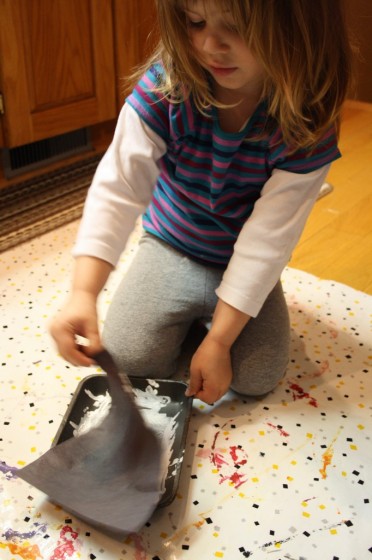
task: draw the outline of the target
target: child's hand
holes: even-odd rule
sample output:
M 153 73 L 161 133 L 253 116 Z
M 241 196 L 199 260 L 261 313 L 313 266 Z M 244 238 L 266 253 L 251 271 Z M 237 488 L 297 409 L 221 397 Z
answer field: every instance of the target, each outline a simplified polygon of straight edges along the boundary
M 221 344 L 208 335 L 207 335 L 197 350 L 192 359 L 190 367 L 190 377 L 189 386 L 186 392 L 186 396 L 193 396 L 209 404 L 216 402 L 226 393 L 230 386 L 232 379 L 232 372 L 230 351 L 229 347 Z
M 213 317 L 211 329 L 193 356 L 190 367 L 190 380 L 189 387 L 186 392 L 186 396 L 194 396 L 210 404 L 220 399 L 227 391 L 231 384 L 233 375 L 231 361 L 231 347 L 251 317 L 219 299 Z
M 66 305 L 53 321 L 50 328 L 50 332 L 56 343 L 60 354 L 68 361 L 74 365 L 85 366 L 90 366 L 95 362 L 88 356 L 102 350 L 102 345 L 99 334 L 97 313 L 96 306 L 96 298 L 90 294 L 83 291 L 73 292 L 72 297 Z M 76 338 L 78 336 L 87 339 L 88 345 L 83 347 L 79 343 Z

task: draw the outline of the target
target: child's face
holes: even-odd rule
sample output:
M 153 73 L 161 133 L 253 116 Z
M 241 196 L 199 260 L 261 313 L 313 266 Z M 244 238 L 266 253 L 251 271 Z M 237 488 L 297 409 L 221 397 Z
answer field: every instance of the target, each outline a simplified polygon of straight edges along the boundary
M 185 9 L 188 25 L 188 32 L 198 60 L 203 67 L 208 71 L 220 87 L 235 91 L 244 95 L 256 95 L 261 93 L 264 73 L 262 66 L 247 46 L 244 40 L 238 33 L 230 13 L 215 8 L 213 1 L 193 0 L 187 0 Z

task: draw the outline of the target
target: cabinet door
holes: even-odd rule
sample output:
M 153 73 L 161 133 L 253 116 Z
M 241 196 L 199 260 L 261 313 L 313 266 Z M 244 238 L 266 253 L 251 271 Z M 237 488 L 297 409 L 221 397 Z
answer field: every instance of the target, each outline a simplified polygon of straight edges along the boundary
M 5 111 L 3 117 L 4 144 L 10 148 L 111 119 L 116 116 L 116 101 L 112 9 L 111 0 L 0 0 L 0 84 L 3 95 Z
M 371 0 L 355 0 L 346 4 L 348 11 L 348 21 L 353 41 L 356 45 L 358 50 L 354 57 L 354 63 L 356 78 L 356 89 L 353 93 L 356 99 L 365 102 L 372 103 L 372 9 Z
M 123 104 L 125 97 L 130 91 L 126 78 L 131 75 L 135 67 L 144 62 L 157 42 L 158 38 L 157 21 L 155 4 L 155 0 L 114 0 L 115 41 L 116 63 L 116 70 L 117 74 L 116 78 L 118 103 L 119 109 Z

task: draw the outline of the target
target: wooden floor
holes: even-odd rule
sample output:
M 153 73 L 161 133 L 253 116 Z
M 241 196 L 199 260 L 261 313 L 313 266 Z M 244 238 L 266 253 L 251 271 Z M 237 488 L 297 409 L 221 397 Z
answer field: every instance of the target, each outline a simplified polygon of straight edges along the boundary
M 322 278 L 335 280 L 372 295 L 372 104 L 350 101 L 345 104 L 341 133 L 340 147 L 343 157 L 333 164 L 327 179 L 334 187 L 333 192 L 317 201 L 301 238 L 289 263 L 291 267 L 306 271 Z

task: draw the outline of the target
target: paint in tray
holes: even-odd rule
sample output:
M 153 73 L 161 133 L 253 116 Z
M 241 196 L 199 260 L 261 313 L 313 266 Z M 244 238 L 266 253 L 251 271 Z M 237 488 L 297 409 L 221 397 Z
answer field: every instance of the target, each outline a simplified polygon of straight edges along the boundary
M 180 381 L 168 380 L 158 380 L 129 377 L 133 387 L 135 400 L 147 426 L 153 430 L 160 440 L 163 448 L 163 459 L 164 463 L 162 485 L 163 494 L 157 507 L 169 505 L 173 500 L 177 491 L 186 442 L 187 430 L 192 408 L 192 398 L 185 396 L 186 384 Z M 73 437 L 78 437 L 102 422 L 109 412 L 111 404 L 111 398 L 109 394 L 107 376 L 102 374 L 87 376 L 79 385 L 68 408 L 52 445 L 56 445 Z

